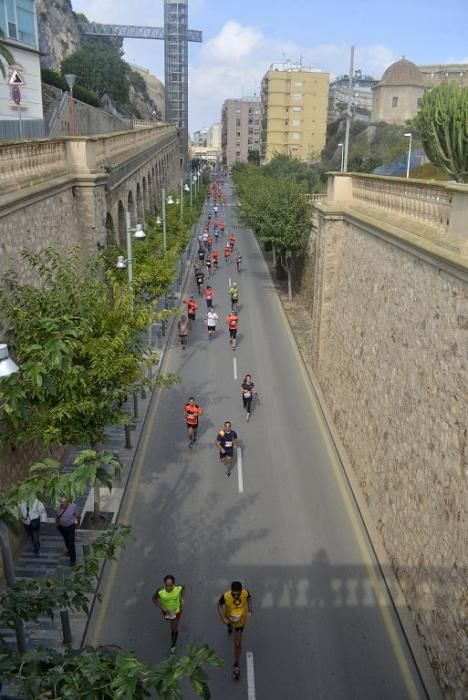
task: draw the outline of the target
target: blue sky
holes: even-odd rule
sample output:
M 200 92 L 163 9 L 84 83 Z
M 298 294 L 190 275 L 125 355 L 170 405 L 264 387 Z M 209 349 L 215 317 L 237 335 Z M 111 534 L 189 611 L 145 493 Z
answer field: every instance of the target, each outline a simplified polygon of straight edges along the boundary
M 302 57 L 303 65 L 317 67 L 334 75 L 348 70 L 350 44 L 356 45 L 355 67 L 379 77 L 389 64 L 403 55 L 416 63 L 468 62 L 468 0 L 336 0 L 327 3 L 302 0 L 239 0 L 231 3 L 220 0 L 189 0 L 189 28 L 203 30 L 204 44 L 189 44 L 189 127 L 192 131 L 219 121 L 223 100 L 258 93 L 260 79 L 272 62 L 280 62 L 285 58 L 296 62 Z M 163 26 L 163 1 L 157 0 L 72 0 L 74 10 L 85 12 L 89 19 L 104 22 Z M 163 80 L 163 42 L 126 40 L 124 46 L 126 59 L 148 69 Z

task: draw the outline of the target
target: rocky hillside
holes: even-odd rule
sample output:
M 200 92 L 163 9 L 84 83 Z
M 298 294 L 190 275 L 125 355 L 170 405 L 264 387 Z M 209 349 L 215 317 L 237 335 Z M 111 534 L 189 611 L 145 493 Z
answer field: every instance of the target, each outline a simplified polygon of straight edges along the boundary
M 156 104 L 161 116 L 159 117 L 164 120 L 165 116 L 165 91 L 164 84 L 155 76 L 145 69 L 132 64 L 132 70 L 140 75 L 146 83 L 148 93 L 152 101 Z
M 71 0 L 37 0 L 37 10 L 40 48 L 42 55 L 41 60 L 43 67 L 58 73 L 72 72 L 78 75 L 77 83 L 97 95 L 103 108 L 117 116 L 129 117 L 134 116 L 145 119 L 162 119 L 164 114 L 164 87 L 158 79 L 143 69 L 133 69 L 121 59 L 122 40 L 115 39 L 82 37 L 78 25 L 78 17 L 73 11 Z M 88 64 L 98 64 L 104 73 L 107 67 L 108 80 L 102 87 L 102 76 L 94 75 Z M 106 91 L 107 84 L 112 84 L 112 77 L 120 81 L 120 89 Z M 98 58 L 93 62 L 93 51 Z M 66 60 L 66 66 L 61 64 Z M 56 79 L 52 84 L 58 84 Z
M 39 48 L 41 52 L 41 62 L 44 67 L 60 73 L 61 60 L 80 49 L 80 33 L 70 0 L 37 0 L 37 14 L 39 34 Z

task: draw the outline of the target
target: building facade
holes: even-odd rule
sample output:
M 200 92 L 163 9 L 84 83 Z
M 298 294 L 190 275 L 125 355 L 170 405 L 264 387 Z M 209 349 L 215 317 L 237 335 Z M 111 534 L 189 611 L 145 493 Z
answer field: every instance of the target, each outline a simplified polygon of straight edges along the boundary
M 369 75 L 362 75 L 361 70 L 356 70 L 353 77 L 352 86 L 352 105 L 354 114 L 357 119 L 368 120 L 372 111 L 373 97 L 372 89 L 378 82 L 378 80 Z M 343 75 L 338 77 L 330 83 L 329 89 L 328 108 L 328 120 L 332 121 L 347 111 L 349 87 L 349 79 L 348 75 Z
M 193 135 L 192 144 L 196 146 L 203 147 L 207 147 L 208 128 L 203 128 L 194 132 Z
M 222 122 L 217 122 L 210 127 L 208 131 L 207 140 L 207 146 L 212 149 L 219 151 L 221 151 L 221 144 L 222 126 Z
M 373 104 L 371 118 L 373 122 L 383 121 L 389 124 L 404 125 L 406 121 L 414 118 L 419 108 L 419 103 L 426 90 L 426 84 L 424 76 L 415 64 L 403 58 L 387 68 L 378 84 L 373 89 Z
M 454 82 L 462 87 L 468 86 L 468 64 L 432 64 L 430 65 L 419 65 L 418 68 L 423 75 L 426 85 L 426 87 L 431 88 L 441 83 L 450 82 Z
M 260 152 L 261 108 L 260 99 L 255 97 L 245 97 L 238 99 L 229 99 L 224 102 L 222 112 L 221 144 L 223 165 L 230 167 L 236 162 L 248 162 L 250 152 Z
M 35 0 L 0 0 L 0 30 L 4 43 L 15 58 L 15 64 L 7 67 L 7 77 L 0 81 L 0 139 L 19 139 L 44 135 L 40 63 L 38 44 L 38 36 Z
M 308 162 L 318 159 L 325 145 L 328 102 L 329 74 L 297 64 L 286 63 L 284 64 L 272 64 L 262 80 L 261 104 L 262 108 L 262 143 L 261 154 L 262 162 L 269 162 L 275 154 L 287 155 Z

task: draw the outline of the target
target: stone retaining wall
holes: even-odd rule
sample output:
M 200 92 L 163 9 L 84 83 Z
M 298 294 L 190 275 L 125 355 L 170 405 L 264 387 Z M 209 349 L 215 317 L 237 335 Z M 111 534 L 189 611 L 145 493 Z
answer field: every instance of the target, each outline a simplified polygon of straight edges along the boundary
M 319 207 L 319 226 L 312 238 L 316 240 L 316 255 L 311 257 L 304 278 L 304 298 L 310 297 L 310 286 L 313 281 L 312 342 L 312 362 L 327 403 L 408 602 L 446 698 L 466 698 L 468 645 L 466 630 L 468 607 L 468 557 L 466 534 L 468 530 L 468 454 L 467 443 L 468 387 L 468 257 L 446 254 L 434 246 L 434 256 L 406 240 L 412 222 L 395 237 L 390 234 L 387 220 L 374 218 L 373 223 L 345 206 L 340 216 L 338 202 L 334 208 Z

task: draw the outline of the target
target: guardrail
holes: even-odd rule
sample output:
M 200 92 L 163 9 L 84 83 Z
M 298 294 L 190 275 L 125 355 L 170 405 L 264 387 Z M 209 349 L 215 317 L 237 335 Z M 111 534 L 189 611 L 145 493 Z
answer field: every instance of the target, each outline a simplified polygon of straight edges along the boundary
M 0 149 L 0 195 L 29 187 L 41 182 L 74 173 L 103 172 L 108 164 L 115 163 L 142 152 L 171 135 L 176 136 L 178 128 L 174 125 L 161 123 L 136 130 L 113 133 L 100 136 L 51 138 L 26 141 L 10 141 L 2 143 Z
M 468 241 L 468 185 L 449 182 L 440 182 L 352 173 L 329 173 L 328 186 L 326 200 L 331 203 L 341 202 L 345 205 L 364 205 L 369 212 L 381 212 L 405 219 L 416 222 L 443 235 L 447 234 L 456 238 Z M 314 201 L 319 204 L 321 195 L 311 195 L 319 198 Z

